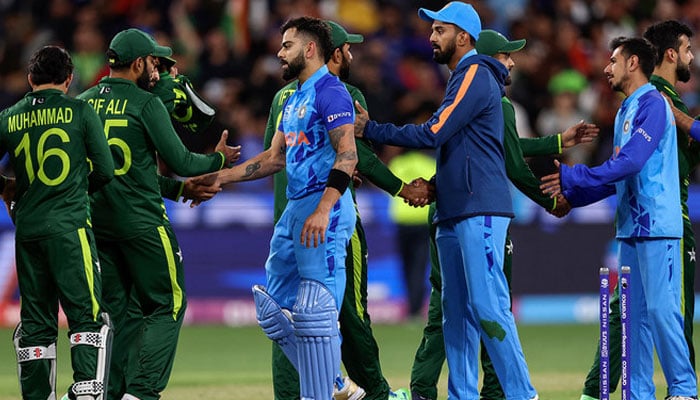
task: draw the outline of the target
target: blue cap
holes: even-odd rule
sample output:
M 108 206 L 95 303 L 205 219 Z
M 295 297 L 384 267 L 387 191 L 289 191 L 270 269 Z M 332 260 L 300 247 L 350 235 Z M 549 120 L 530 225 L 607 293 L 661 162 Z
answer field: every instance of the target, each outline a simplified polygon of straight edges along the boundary
M 428 10 L 424 8 L 420 8 L 418 12 L 420 18 L 429 22 L 438 21 L 454 24 L 470 34 L 474 39 L 478 39 L 481 31 L 481 22 L 479 16 L 471 4 L 464 3 L 459 1 L 452 1 L 436 12 Z

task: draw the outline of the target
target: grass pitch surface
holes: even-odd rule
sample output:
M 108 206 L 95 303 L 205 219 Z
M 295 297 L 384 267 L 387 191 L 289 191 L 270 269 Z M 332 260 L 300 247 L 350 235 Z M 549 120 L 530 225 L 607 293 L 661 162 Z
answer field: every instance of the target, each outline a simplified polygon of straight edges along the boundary
M 163 399 L 188 400 L 193 398 L 215 400 L 272 399 L 272 389 L 270 367 L 270 342 L 257 326 L 235 328 L 219 326 L 188 326 L 182 330 L 177 356 L 169 385 L 163 395 Z M 542 400 L 579 399 L 582 382 L 589 369 L 597 343 L 598 325 L 524 325 L 519 327 L 519 333 L 534 385 L 537 389 Z M 423 326 L 418 322 L 399 325 L 374 325 L 375 336 L 379 344 L 383 371 L 393 388 L 408 387 L 413 356 L 421 338 Z M 17 377 L 15 358 L 11 339 L 12 329 L 0 329 L 0 400 L 20 399 Z M 63 394 L 70 382 L 69 349 L 65 329 L 60 332 L 58 362 L 58 397 Z M 657 384 L 657 399 L 663 399 L 665 392 L 665 384 L 657 364 L 655 380 Z M 439 388 L 439 399 L 446 399 L 447 374 L 444 367 Z M 612 395 L 611 399 L 619 399 L 619 392 Z

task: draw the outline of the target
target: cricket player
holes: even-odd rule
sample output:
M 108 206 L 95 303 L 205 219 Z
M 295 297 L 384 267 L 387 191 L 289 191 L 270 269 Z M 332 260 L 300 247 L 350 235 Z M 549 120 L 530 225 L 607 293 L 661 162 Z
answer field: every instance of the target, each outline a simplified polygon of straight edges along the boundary
M 297 88 L 286 101 L 269 149 L 239 165 L 218 174 L 219 184 L 258 179 L 275 173 L 286 167 L 288 204 L 275 227 L 266 264 L 267 287 L 256 285 L 253 289 L 259 324 L 268 337 L 277 343 L 299 374 L 301 399 L 331 399 L 335 390 L 342 392 L 347 388 L 340 371 L 340 334 L 338 326 L 338 315 L 343 299 L 346 281 L 345 262 L 347 246 L 354 229 L 356 218 L 352 195 L 347 189 L 358 158 L 353 132 L 354 109 L 350 95 L 340 80 L 330 73 L 326 65 L 333 52 L 330 28 L 324 21 L 309 17 L 299 17 L 288 21 L 281 27 L 282 45 L 277 55 L 282 64 L 283 78 L 287 80 L 298 79 Z
M 339 317 L 342 339 L 342 359 L 350 379 L 359 385 L 366 393 L 365 399 L 373 400 L 398 399 L 408 398 L 408 394 L 403 388 L 393 392 L 382 373 L 377 342 L 372 333 L 370 316 L 367 310 L 367 245 L 359 214 L 356 207 L 356 226 L 347 249 L 346 266 L 346 287 Z M 358 155 L 357 170 L 373 183 L 391 195 L 409 199 L 428 196 L 427 182 L 406 184 L 394 175 L 379 159 L 366 141 L 357 139 L 356 144 Z M 351 44 L 361 43 L 364 39 L 361 35 L 348 33 L 342 26 L 332 21 L 325 21 L 330 25 L 333 50 L 333 54 L 327 65 L 330 72 L 344 81 L 348 79 L 352 60 L 350 49 Z M 299 387 L 296 371 L 277 344 L 273 342 L 273 381 L 276 400 L 294 400 L 299 398 Z M 298 83 L 295 79 L 277 92 L 272 104 L 265 133 L 265 149 L 269 148 L 282 112 L 283 105 L 289 96 L 296 91 Z M 274 175 L 274 220 L 277 224 L 287 203 L 285 190 L 287 183 L 285 171 L 280 171 Z M 366 107 L 366 101 L 360 90 L 346 82 L 345 86 L 350 94 L 351 98 Z M 354 192 L 354 187 L 350 184 L 350 190 Z M 336 393 L 335 400 L 341 400 Z
M 688 128 L 684 129 L 679 121 L 684 117 L 691 119 L 688 115 L 688 109 L 674 86 L 679 82 L 687 82 L 691 76 L 690 67 L 694 59 L 691 46 L 692 30 L 686 25 L 677 21 L 670 20 L 657 23 L 647 28 L 643 36 L 655 46 L 657 53 L 656 65 L 649 81 L 656 89 L 671 99 L 676 123 L 681 208 L 683 219 L 683 237 L 680 243 L 681 249 L 682 272 L 681 311 L 683 315 L 685 341 L 688 346 L 691 365 L 695 368 L 695 355 L 693 341 L 694 291 L 695 269 L 695 239 L 688 211 L 688 197 L 689 175 L 691 171 L 700 161 L 700 137 L 689 141 Z M 621 333 L 619 299 L 619 288 L 616 288 L 610 303 L 609 328 L 609 354 L 610 392 L 614 392 L 620 379 L 621 369 Z M 600 355 L 598 347 L 593 365 L 585 381 L 581 400 L 592 400 L 599 398 L 600 373 Z
M 653 380 L 655 348 L 668 385 L 668 399 L 689 400 L 697 397 L 697 379 L 689 359 L 689 350 L 683 334 L 683 317 L 680 306 L 681 279 L 680 242 L 683 230 L 680 196 L 677 138 L 672 111 L 664 98 L 649 81 L 655 66 L 656 50 L 646 39 L 621 37 L 611 41 L 612 56 L 604 71 L 612 88 L 627 95 L 615 118 L 614 152 L 609 160 L 599 166 L 591 167 L 579 164 L 570 167 L 556 162 L 560 172 L 543 178 L 544 193 L 558 194 L 562 188 L 573 207 L 589 204 L 615 193 L 617 197 L 616 222 L 616 234 L 619 244 L 618 265 L 631 267 L 629 308 L 630 384 L 632 400 L 655 399 L 655 388 Z
M 66 94 L 73 78 L 73 65 L 70 55 L 61 47 L 47 46 L 38 50 L 29 61 L 28 80 L 32 90 L 23 99 L 0 114 L 0 158 L 8 153 L 16 175 L 16 192 L 11 202 L 11 215 L 16 226 L 16 263 L 21 301 L 21 321 L 14 333 L 14 339 L 22 398 L 39 400 L 56 399 L 56 342 L 58 331 L 58 307 L 60 303 L 68 320 L 73 380 L 67 391 L 69 399 L 105 399 L 111 340 L 111 325 L 101 306 L 101 274 L 92 228 L 88 194 L 96 192 L 114 178 L 114 166 L 99 118 L 86 102 L 70 98 Z
M 563 196 L 552 198 L 541 193 L 538 181 L 523 158 L 541 155 L 561 154 L 562 150 L 583 142 L 591 142 L 598 133 L 598 128 L 594 125 L 581 122 L 558 134 L 536 138 L 520 138 L 516 129 L 515 111 L 510 99 L 504 95 L 501 99 L 504 121 L 504 143 L 506 172 L 510 181 L 530 199 L 554 215 L 560 217 L 566 215 L 571 208 Z M 419 348 L 416 352 L 411 377 L 412 400 L 422 400 L 437 399 L 437 384 L 445 359 L 440 298 L 442 281 L 435 243 L 436 228 L 433 224 L 431 228 L 431 265 L 430 282 L 432 287 L 429 305 L 428 319 Z M 515 65 L 510 53 L 520 51 L 527 44 L 524 39 L 510 41 L 500 33 L 492 30 L 482 30 L 476 43 L 476 49 L 479 54 L 490 56 L 501 62 L 510 72 Z M 505 400 L 505 396 L 486 349 L 481 345 L 481 362 L 484 375 L 479 398 L 493 400 Z M 504 264 L 503 268 L 509 289 L 512 275 L 513 244 L 508 234 L 504 251 Z M 435 212 L 434 203 L 430 209 L 430 222 Z M 510 73 L 505 82 L 506 86 L 511 83 Z
M 436 191 L 436 239 L 443 280 L 442 286 L 443 334 L 449 371 L 448 394 L 449 399 L 478 399 L 479 341 L 483 340 L 507 398 L 522 400 L 537 399 L 537 394 L 531 382 L 511 310 L 507 282 L 503 270 L 504 252 L 507 229 L 513 214 L 505 167 L 503 143 L 503 117 L 501 97 L 508 70 L 504 65 L 490 57 L 477 54 L 475 45 L 481 31 L 481 19 L 471 5 L 454 0 L 438 11 L 419 9 L 419 17 L 432 23 L 431 41 L 434 61 L 447 65 L 451 72 L 442 104 L 425 123 L 399 126 L 370 121 L 367 112 L 360 107 L 355 124 L 355 134 L 377 142 L 415 148 L 437 148 Z
M 170 48 L 160 46 L 147 34 L 137 29 L 126 29 L 113 37 L 107 53 L 110 75 L 79 96 L 93 106 L 102 120 L 115 165 L 115 180 L 91 197 L 91 205 L 94 212 L 94 227 L 101 259 L 104 284 L 103 301 L 114 322 L 115 332 L 112 381 L 110 387 L 110 398 L 137 399 L 158 399 L 165 388 L 172 368 L 177 341 L 187 302 L 184 287 L 182 254 L 167 217 L 158 182 L 156 152 L 173 171 L 181 176 L 192 176 L 221 169 L 238 159 L 239 149 L 227 146 L 225 131 L 213 154 L 203 155 L 188 152 L 174 131 L 166 108 L 158 97 L 149 92 L 158 57 L 171 56 Z M 124 371 L 128 349 L 123 342 L 130 340 L 122 333 L 132 289 L 136 294 L 143 316 L 144 326 L 138 333 L 138 361 L 133 369 Z

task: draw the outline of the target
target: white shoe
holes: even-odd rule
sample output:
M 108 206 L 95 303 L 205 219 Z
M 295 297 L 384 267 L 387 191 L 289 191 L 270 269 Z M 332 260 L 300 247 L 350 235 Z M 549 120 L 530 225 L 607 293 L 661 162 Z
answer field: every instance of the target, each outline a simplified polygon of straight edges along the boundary
M 537 394 L 536 393 L 535 397 L 534 397 L 531 399 L 529 400 L 539 400 L 539 398 Z
M 669 396 L 665 397 L 665 400 L 697 400 L 697 397 L 678 396 Z
M 365 393 L 364 389 L 360 387 L 355 383 L 348 377 L 345 377 L 343 381 L 343 385 L 342 389 L 338 390 L 336 386 L 333 395 L 334 400 L 360 400 L 364 398 L 366 393 Z

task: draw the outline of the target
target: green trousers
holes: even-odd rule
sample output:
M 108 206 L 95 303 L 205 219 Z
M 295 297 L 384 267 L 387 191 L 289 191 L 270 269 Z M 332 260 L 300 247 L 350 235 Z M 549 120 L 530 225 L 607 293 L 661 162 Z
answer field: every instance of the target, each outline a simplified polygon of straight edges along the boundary
M 430 274 L 431 292 L 429 301 L 428 320 L 423 332 L 423 336 L 415 356 L 412 368 L 410 385 L 411 391 L 430 399 L 437 399 L 437 386 L 443 365 L 446 360 L 444 342 L 442 331 L 442 316 L 441 293 L 442 282 L 438 255 L 435 241 L 436 233 L 436 226 L 431 223 L 430 238 L 430 255 L 431 269 Z M 483 372 L 483 384 L 480 395 L 481 399 L 496 400 L 505 400 L 505 396 L 501 387 L 490 359 L 482 343 L 481 348 L 481 360 Z M 509 236 L 506 239 L 506 248 L 504 254 L 504 272 L 510 288 L 512 273 L 512 243 Z M 434 213 L 434 206 L 431 206 L 431 214 Z
M 347 248 L 346 266 L 347 282 L 339 316 L 340 330 L 342 336 L 341 353 L 343 363 L 349 377 L 366 391 L 366 400 L 387 400 L 390 387 L 383 375 L 379 359 L 379 351 L 377 343 L 372 333 L 370 317 L 367 310 L 367 247 L 364 230 L 358 214 L 355 230 Z M 295 400 L 300 398 L 299 377 L 297 372 L 276 343 L 273 342 L 272 360 L 273 383 L 275 400 Z
M 180 330 L 183 320 L 187 302 L 184 290 L 184 274 L 180 248 L 171 227 L 167 225 L 155 227 L 134 238 L 117 241 L 98 240 L 104 286 L 103 299 L 105 310 L 111 315 L 114 326 L 114 335 L 110 367 L 109 398 L 118 399 L 126 392 L 143 400 L 155 400 L 166 387 L 172 368 Z
M 67 318 L 69 329 L 68 335 L 84 332 L 99 332 L 102 327 L 102 321 L 99 317 L 100 310 L 101 282 L 94 237 L 90 228 L 82 228 L 56 237 L 32 241 L 17 241 L 16 246 L 16 263 L 21 302 L 21 325 L 19 347 L 23 348 L 39 346 L 46 347 L 56 343 L 58 332 L 58 307 L 59 301 Z M 50 386 L 51 364 L 50 359 L 40 359 L 21 363 L 19 380 L 23 399 L 46 399 L 57 389 Z M 97 359 L 98 348 L 92 346 L 76 345 L 71 348 L 71 362 L 74 382 L 92 380 L 96 378 Z
M 684 226 L 684 235 L 681 241 L 681 247 L 683 264 L 681 269 L 683 274 L 681 282 L 682 290 L 681 306 L 684 317 L 684 335 L 688 345 L 691 364 L 695 370 L 695 355 L 693 342 L 694 292 L 695 268 L 695 240 L 691 226 Z M 617 285 L 610 301 L 609 330 L 609 392 L 614 392 L 617 388 L 621 374 L 621 328 L 619 298 L 619 289 Z M 584 382 L 583 394 L 595 398 L 599 397 L 600 377 L 599 373 L 600 361 L 600 348 L 598 344 L 593 364 Z

